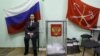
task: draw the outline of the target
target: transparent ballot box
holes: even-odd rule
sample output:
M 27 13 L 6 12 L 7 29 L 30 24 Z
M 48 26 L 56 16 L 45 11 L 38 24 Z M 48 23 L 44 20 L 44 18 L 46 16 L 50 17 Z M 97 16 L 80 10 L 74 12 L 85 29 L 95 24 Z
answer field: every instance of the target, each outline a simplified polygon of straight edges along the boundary
M 48 44 L 47 47 L 47 56 L 55 56 L 59 55 L 61 56 L 64 55 L 62 56 L 66 55 L 66 51 L 63 45 L 62 45 L 58 43 L 53 43 L 55 44 Z
M 66 56 L 67 51 L 66 53 L 65 40 L 65 38 L 67 34 L 65 32 L 66 30 L 64 29 L 66 29 L 64 25 L 65 25 L 65 21 L 47 21 L 46 24 L 46 55 L 49 56 Z

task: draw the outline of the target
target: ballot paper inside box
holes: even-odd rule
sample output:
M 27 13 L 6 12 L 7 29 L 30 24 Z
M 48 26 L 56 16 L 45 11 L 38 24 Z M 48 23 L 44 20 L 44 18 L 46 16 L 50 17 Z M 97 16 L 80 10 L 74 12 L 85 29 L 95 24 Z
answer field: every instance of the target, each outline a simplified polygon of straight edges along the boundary
M 64 46 L 58 43 L 53 43 L 55 44 L 48 44 L 47 47 L 47 54 L 51 55 L 52 54 L 65 54 L 66 51 L 65 50 Z

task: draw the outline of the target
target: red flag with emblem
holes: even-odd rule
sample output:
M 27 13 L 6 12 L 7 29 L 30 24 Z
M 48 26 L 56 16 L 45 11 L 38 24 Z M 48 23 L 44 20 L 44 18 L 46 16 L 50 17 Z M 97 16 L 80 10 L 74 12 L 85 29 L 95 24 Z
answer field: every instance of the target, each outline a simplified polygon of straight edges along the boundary
M 92 28 L 96 27 L 98 19 L 99 13 L 99 9 L 88 5 L 84 3 L 80 0 L 68 0 L 68 10 L 67 15 L 68 19 L 80 27 L 86 29 L 90 30 Z

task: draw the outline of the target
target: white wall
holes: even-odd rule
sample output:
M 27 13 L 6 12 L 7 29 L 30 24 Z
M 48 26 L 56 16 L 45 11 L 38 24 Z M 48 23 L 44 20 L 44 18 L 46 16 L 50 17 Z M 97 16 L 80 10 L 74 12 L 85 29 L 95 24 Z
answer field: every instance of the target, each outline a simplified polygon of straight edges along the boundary
M 41 10 L 40 8 L 41 12 L 42 20 L 40 22 L 40 37 L 41 35 L 40 40 L 40 46 L 45 46 L 46 44 L 46 40 L 45 42 L 46 38 L 45 33 L 46 33 L 45 28 L 46 30 L 45 25 L 45 21 L 48 20 L 64 20 L 66 19 L 67 7 L 68 6 L 67 3 L 68 5 L 67 1 L 69 0 L 45 0 L 44 2 L 41 0 L 40 1 L 40 6 Z M 13 35 L 8 35 L 6 27 L 5 18 L 5 9 L 7 9 L 15 7 L 20 5 L 29 0 L 0 0 L 0 27 L 1 25 L 0 30 L 0 47 L 24 47 L 24 43 L 23 39 L 24 37 L 24 33 L 22 33 L 24 32 Z M 89 33 L 90 35 L 90 31 L 85 30 L 78 27 L 73 24 L 69 21 L 68 20 L 67 27 L 67 34 L 69 38 L 75 37 L 79 40 L 81 39 L 80 35 L 84 33 Z M 88 2 L 98 7 L 99 7 L 100 7 L 100 6 L 97 6 L 100 4 L 98 3 L 97 2 L 98 2 L 100 2 L 99 0 L 97 0 L 99 1 L 95 0 L 92 1 L 95 1 L 96 1 L 96 2 L 96 3 L 95 3 L 90 0 L 91 1 L 87 0 L 84 0 L 84 2 Z M 100 24 L 99 22 L 98 24 Z
M 5 18 L 5 10 L 10 8 L 15 7 L 27 1 L 28 0 L 0 0 L 0 8 L 1 6 L 0 11 L 0 27 L 1 25 L 0 30 L 0 47 L 19 47 L 17 46 L 21 47 L 19 46 L 24 46 L 23 41 L 23 33 L 21 33 L 14 35 L 8 35 L 6 27 Z

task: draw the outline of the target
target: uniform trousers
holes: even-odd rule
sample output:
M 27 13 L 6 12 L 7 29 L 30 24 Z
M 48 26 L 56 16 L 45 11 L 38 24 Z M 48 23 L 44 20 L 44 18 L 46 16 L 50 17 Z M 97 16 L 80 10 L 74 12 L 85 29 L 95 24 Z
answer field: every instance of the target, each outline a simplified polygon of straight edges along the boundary
M 24 37 L 25 49 L 25 53 L 28 53 L 29 51 L 29 40 L 31 39 L 32 40 L 32 44 L 33 48 L 34 56 L 37 56 L 37 48 L 36 41 L 37 43 L 36 38 L 32 37 L 33 38 L 28 37 Z

